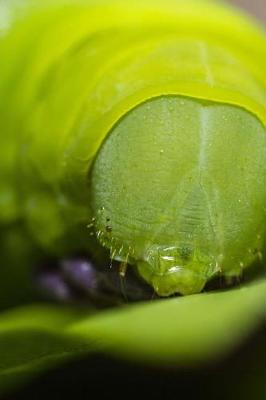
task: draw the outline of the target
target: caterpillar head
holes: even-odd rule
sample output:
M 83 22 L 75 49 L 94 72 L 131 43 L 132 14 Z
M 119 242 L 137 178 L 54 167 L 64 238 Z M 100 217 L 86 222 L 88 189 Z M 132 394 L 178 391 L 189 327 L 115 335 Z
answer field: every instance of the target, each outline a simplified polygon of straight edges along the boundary
M 265 133 L 254 118 L 244 111 L 231 106 L 214 104 L 176 96 L 165 96 L 152 99 L 132 110 L 119 121 L 103 144 L 94 162 L 91 179 L 92 203 L 97 235 L 102 244 L 110 249 L 112 258 L 135 265 L 138 272 L 154 289 L 161 296 L 167 296 L 175 293 L 188 294 L 201 291 L 207 281 L 223 269 L 225 274 L 239 275 L 241 268 L 249 262 L 249 255 L 244 252 L 254 240 L 259 221 L 251 222 L 250 216 L 254 211 L 252 207 L 262 206 L 265 198 L 265 191 L 262 180 L 259 195 L 247 192 L 246 188 L 256 184 L 256 175 L 262 173 L 262 161 L 265 156 Z M 257 159 L 246 154 L 248 146 L 259 138 L 263 143 Z M 244 161 L 237 163 L 240 145 Z

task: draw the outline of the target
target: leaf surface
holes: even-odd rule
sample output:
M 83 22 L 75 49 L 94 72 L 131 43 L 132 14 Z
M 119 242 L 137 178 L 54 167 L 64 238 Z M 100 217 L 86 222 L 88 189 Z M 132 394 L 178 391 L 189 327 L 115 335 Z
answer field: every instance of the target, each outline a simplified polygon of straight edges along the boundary
M 28 379 L 43 370 L 54 366 L 67 359 L 84 356 L 91 352 L 104 352 L 114 356 L 152 365 L 175 365 L 179 366 L 198 365 L 225 355 L 249 335 L 265 317 L 266 281 L 262 280 L 249 285 L 244 285 L 233 290 L 208 293 L 125 306 L 121 308 L 95 313 L 90 310 L 37 304 L 3 312 L 0 319 L 0 390 Z

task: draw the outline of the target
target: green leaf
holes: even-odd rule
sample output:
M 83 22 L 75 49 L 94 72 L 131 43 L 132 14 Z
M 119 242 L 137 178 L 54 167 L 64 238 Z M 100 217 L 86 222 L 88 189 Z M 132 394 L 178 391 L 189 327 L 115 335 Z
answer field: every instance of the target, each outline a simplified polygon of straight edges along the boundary
M 66 329 L 73 323 L 80 318 L 83 312 L 69 308 L 53 306 L 37 305 L 23 307 L 6 312 L 2 312 L 0 320 L 0 352 L 1 356 L 0 367 L 0 393 L 8 388 L 21 383 L 32 377 L 41 371 L 57 364 L 69 358 L 83 354 L 91 347 L 89 338 L 85 343 L 73 337 L 69 337 L 66 333 Z M 87 317 L 90 312 L 86 312 Z
M 252 332 L 265 317 L 266 281 L 262 280 L 249 285 L 244 285 L 232 290 L 201 294 L 127 306 L 117 309 L 95 313 L 91 310 L 56 306 L 32 305 L 2 313 L 0 320 L 0 391 L 26 380 L 43 370 L 51 367 L 64 360 L 97 351 L 106 353 L 126 359 L 158 366 L 170 364 L 180 366 L 199 365 L 226 355 Z

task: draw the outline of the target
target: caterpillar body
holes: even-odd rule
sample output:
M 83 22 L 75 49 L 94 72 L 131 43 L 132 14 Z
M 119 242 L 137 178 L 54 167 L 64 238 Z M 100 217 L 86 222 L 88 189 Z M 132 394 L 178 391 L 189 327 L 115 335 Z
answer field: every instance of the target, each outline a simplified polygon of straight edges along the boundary
M 36 241 L 47 253 L 60 255 L 79 250 L 93 250 L 95 245 L 89 231 L 93 230 L 100 246 L 108 248 L 113 259 L 132 266 L 140 278 L 148 282 L 160 296 L 200 292 L 208 281 L 218 274 L 228 277 L 237 276 L 257 257 L 263 257 L 265 234 L 266 195 L 266 91 L 266 40 L 264 31 L 245 16 L 227 6 L 211 1 L 122 1 L 64 0 L 36 2 L 29 0 L 19 4 L 15 2 L 5 9 L 2 3 L 0 11 L 8 16 L 0 29 L 0 83 L 1 147 L 0 220 L 3 226 L 21 218 Z

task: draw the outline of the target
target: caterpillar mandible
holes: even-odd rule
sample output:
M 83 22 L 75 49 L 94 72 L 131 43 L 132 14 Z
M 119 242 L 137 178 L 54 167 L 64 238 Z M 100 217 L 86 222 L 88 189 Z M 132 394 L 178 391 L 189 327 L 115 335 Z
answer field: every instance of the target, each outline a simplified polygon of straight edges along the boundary
M 0 30 L 1 196 L 0 218 L 3 226 L 21 218 L 36 241 L 50 254 L 62 255 L 81 250 L 93 250 L 95 245 L 87 227 L 92 228 L 100 246 L 110 249 L 111 258 L 132 267 L 140 278 L 148 282 L 159 296 L 200 292 L 208 281 L 219 274 L 226 277 L 238 276 L 257 257 L 263 256 L 265 236 L 266 192 L 266 137 L 265 133 L 266 111 L 266 39 L 264 31 L 246 16 L 228 6 L 211 1 L 137 0 L 126 2 L 119 0 L 57 0 L 52 2 L 28 0 L 6 6 L 6 16 Z

